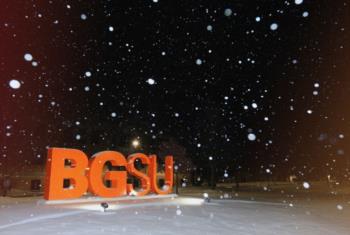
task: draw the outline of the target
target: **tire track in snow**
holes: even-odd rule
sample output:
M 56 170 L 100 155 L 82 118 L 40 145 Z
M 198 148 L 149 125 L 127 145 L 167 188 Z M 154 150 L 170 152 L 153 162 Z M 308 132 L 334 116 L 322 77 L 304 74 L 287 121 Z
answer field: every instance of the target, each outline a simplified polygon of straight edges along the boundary
M 86 211 L 72 211 L 68 212 L 56 214 L 53 214 L 49 215 L 34 217 L 35 218 L 26 219 L 13 223 L 2 225 L 0 225 L 0 230 L 19 225 L 36 222 L 49 219 L 54 219 L 63 217 L 68 216 L 75 215 L 83 213 L 86 213 Z

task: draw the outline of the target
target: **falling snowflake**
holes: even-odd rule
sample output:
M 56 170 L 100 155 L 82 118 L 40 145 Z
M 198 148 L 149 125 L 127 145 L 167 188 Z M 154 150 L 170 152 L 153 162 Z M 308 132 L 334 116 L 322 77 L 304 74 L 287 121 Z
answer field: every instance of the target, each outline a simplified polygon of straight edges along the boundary
M 33 56 L 29 53 L 27 53 L 24 55 L 24 59 L 29 62 L 33 60 Z
M 150 85 L 154 85 L 155 84 L 155 80 L 151 78 L 147 79 L 146 82 Z
M 85 74 L 86 77 L 91 77 L 92 75 L 93 74 L 89 71 L 86 71 Z
M 309 109 L 308 111 L 307 109 L 307 114 L 312 114 L 313 112 L 313 111 Z
M 256 135 L 252 133 L 249 133 L 247 137 L 248 137 L 248 140 L 253 141 L 257 140 L 256 139 Z
M 182 211 L 178 208 L 176 211 L 176 215 L 180 216 L 182 213 Z
M 278 28 L 278 24 L 277 23 L 273 23 L 270 25 L 270 29 L 273 31 L 277 30 Z
M 308 17 L 309 16 L 309 12 L 305 11 L 306 12 L 303 12 L 302 16 L 304 17 Z
M 13 79 L 9 81 L 9 86 L 13 89 L 19 89 L 21 87 L 21 83 L 17 80 Z
M 82 20 L 86 20 L 87 19 L 87 15 L 83 13 L 83 15 L 82 13 L 80 17 Z
M 309 189 L 310 188 L 310 184 L 307 182 L 303 182 L 303 186 L 305 189 Z
M 230 8 L 226 8 L 228 9 L 225 9 L 224 13 L 225 17 L 226 15 L 227 17 L 232 15 L 232 10 Z

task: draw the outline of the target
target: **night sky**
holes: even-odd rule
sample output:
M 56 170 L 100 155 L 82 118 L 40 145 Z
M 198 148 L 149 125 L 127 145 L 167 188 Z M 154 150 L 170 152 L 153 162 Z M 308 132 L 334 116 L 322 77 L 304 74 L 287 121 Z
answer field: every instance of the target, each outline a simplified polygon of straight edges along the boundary
M 350 10 L 348 1 L 315 1 L 307 0 L 265 1 L 245 0 L 215 1 L 164 0 L 120 1 L 105 0 L 77 1 L 11 1 L 2 1 L 0 12 L 0 122 L 1 170 L 45 163 L 47 147 L 79 148 L 89 155 L 107 149 L 129 152 L 131 141 L 138 137 L 142 147 L 138 151 L 158 154 L 160 144 L 171 140 L 186 149 L 186 157 L 200 167 L 207 167 L 211 158 L 222 172 L 225 168 L 232 175 L 236 170 L 257 175 L 269 173 L 275 176 L 294 173 L 304 177 L 329 174 L 345 176 L 350 150 L 347 139 L 350 135 L 348 103 L 350 88 L 350 57 L 349 42 Z

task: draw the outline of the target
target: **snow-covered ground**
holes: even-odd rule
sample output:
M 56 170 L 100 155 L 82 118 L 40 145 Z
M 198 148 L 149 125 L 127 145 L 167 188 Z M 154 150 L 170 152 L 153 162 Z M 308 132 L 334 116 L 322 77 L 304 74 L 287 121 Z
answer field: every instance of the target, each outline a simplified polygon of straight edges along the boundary
M 120 201 L 110 202 L 110 208 L 102 213 L 99 202 L 50 205 L 43 204 L 41 198 L 0 198 L 0 234 L 10 235 L 15 234 L 23 235 L 60 234 L 167 234 L 280 234 L 350 234 L 349 214 L 346 209 L 329 208 L 326 203 L 312 206 L 302 205 L 292 205 L 278 203 L 236 200 L 211 200 L 209 204 L 198 198 L 182 197 L 170 197 L 166 198 L 152 198 L 134 201 Z

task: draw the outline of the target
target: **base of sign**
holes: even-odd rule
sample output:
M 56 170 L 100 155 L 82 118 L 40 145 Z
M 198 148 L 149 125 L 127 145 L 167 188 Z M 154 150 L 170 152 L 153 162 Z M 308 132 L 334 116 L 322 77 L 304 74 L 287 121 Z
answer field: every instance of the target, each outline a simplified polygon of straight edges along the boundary
M 160 199 L 164 199 L 175 198 L 179 195 L 175 194 L 169 194 L 165 195 L 149 194 L 151 195 L 141 196 L 136 197 L 134 196 L 127 196 L 111 198 L 107 198 L 88 196 L 83 197 L 78 199 L 58 200 L 51 200 L 49 201 L 41 199 L 37 203 L 41 205 L 55 205 L 74 204 L 83 204 L 92 203 L 113 202 L 120 202 L 127 203 L 128 201 L 132 202 L 144 200 Z

